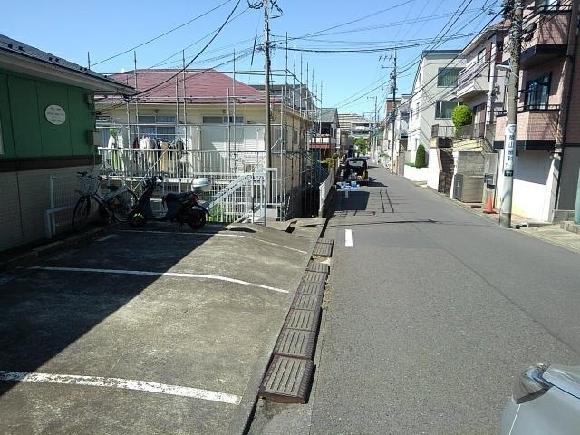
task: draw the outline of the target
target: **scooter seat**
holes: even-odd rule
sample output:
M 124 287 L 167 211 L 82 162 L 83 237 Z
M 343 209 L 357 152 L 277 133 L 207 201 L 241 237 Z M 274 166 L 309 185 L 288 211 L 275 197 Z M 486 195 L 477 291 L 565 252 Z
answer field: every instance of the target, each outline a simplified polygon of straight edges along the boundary
M 170 192 L 165 195 L 165 200 L 166 202 L 175 201 L 185 201 L 189 199 L 191 195 L 191 192 L 176 193 Z

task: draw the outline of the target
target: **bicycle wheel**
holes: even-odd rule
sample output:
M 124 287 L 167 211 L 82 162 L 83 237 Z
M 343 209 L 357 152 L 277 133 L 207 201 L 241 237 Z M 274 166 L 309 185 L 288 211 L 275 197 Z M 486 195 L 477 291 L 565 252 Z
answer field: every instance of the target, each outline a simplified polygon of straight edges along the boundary
M 138 198 L 136 194 L 128 189 L 121 192 L 113 197 L 107 201 L 107 207 L 111 212 L 114 220 L 121 222 L 127 222 L 130 213 L 138 202 Z
M 88 224 L 90 220 L 91 214 L 91 200 L 90 196 L 81 196 L 77 202 L 75 206 L 73 211 L 72 226 L 74 231 L 79 231 L 85 228 Z

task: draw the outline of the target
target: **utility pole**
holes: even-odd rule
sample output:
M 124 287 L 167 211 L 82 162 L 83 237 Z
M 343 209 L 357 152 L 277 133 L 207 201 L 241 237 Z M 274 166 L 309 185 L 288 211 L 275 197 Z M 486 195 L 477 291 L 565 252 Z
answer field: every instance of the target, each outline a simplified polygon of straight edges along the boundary
M 504 159 L 503 170 L 504 177 L 503 186 L 500 199 L 500 208 L 499 223 L 501 227 L 511 228 L 511 222 L 512 203 L 513 189 L 513 179 L 516 150 L 517 132 L 517 115 L 519 95 L 519 64 L 521 52 L 522 27 L 523 13 L 522 0 L 506 0 L 504 7 L 505 7 L 504 18 L 511 19 L 510 36 L 510 69 L 508 81 L 507 118 L 507 123 L 505 133 Z
M 378 138 L 377 134 L 378 130 L 378 122 L 377 101 L 377 97 L 375 94 L 374 101 L 374 118 L 373 139 L 373 144 L 374 144 L 372 152 L 373 154 L 377 152 L 376 151 L 378 144 Z
M 272 196 L 272 177 L 271 166 L 272 162 L 271 149 L 271 118 L 270 95 L 270 39 L 269 16 L 269 12 L 270 0 L 263 0 L 264 18 L 264 34 L 265 42 L 264 46 L 265 56 L 265 77 L 266 121 L 265 137 L 266 157 L 266 169 L 267 203 L 271 203 L 273 199 Z M 264 219 L 266 223 L 267 208 L 267 204 Z
M 395 49 L 394 54 L 394 61 L 393 70 L 391 74 L 392 82 L 392 94 L 393 104 L 391 116 L 392 131 L 391 132 L 391 173 L 395 173 L 395 135 L 396 113 L 396 102 L 397 80 L 397 55 Z

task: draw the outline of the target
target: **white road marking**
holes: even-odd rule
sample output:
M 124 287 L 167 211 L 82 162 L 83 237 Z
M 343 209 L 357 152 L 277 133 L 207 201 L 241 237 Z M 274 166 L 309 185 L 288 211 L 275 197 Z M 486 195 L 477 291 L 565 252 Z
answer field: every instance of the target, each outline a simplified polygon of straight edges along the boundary
M 353 235 L 352 229 L 345 229 L 345 247 L 352 247 L 354 246 Z
M 105 236 L 98 239 L 95 241 L 100 242 L 105 241 L 114 238 L 118 236 L 114 234 L 110 234 L 110 235 Z
M 153 382 L 132 380 L 94 376 L 88 376 L 64 374 L 58 374 L 35 372 L 18 372 L 0 371 L 0 381 L 7 382 L 48 383 L 52 383 L 78 385 L 98 387 L 113 388 L 136 391 L 165 394 L 198 399 L 217 402 L 221 402 L 238 405 L 242 397 L 235 395 L 221 392 L 217 392 L 194 388 Z
M 79 268 L 71 267 L 37 266 L 33 266 L 28 268 L 30 269 L 53 271 L 80 272 L 128 275 L 172 277 L 180 277 L 202 279 L 223 281 L 246 286 L 252 286 L 287 294 L 290 291 L 262 284 L 256 284 L 233 278 L 218 275 L 200 274 L 165 272 L 155 272 L 128 270 L 114 269 Z
M 236 238 L 245 238 L 253 240 L 266 244 L 282 248 L 303 254 L 307 254 L 306 251 L 272 242 L 250 236 L 235 234 L 212 233 L 200 232 L 191 233 L 187 232 L 172 232 L 149 230 L 119 230 L 122 232 L 140 233 L 159 234 L 173 234 L 193 236 L 200 236 L 198 235 L 207 236 L 225 237 Z

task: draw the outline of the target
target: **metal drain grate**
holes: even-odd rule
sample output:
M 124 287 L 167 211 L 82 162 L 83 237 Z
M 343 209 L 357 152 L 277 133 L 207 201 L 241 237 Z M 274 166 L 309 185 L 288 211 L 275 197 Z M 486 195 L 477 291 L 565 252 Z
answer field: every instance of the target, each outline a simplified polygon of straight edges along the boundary
M 311 260 L 308 265 L 306 269 L 308 271 L 326 274 L 328 275 L 330 271 L 330 269 L 329 265 L 322 263 L 317 262 L 313 260 Z
M 272 401 L 286 403 L 306 403 L 307 396 L 309 391 L 314 368 L 313 362 L 309 360 L 293 358 L 279 355 L 275 355 L 269 367 L 259 391 L 260 396 L 270 398 Z
M 297 290 L 297 293 L 308 295 L 315 294 L 323 294 L 324 292 L 324 283 L 320 282 L 303 282 L 305 281 L 301 282 Z
M 283 329 L 279 337 L 273 353 L 277 354 L 299 358 L 312 359 L 314 354 L 316 335 L 312 332 L 289 329 Z
M 319 293 L 307 295 L 306 294 L 296 293 L 292 306 L 292 308 L 299 310 L 317 310 L 321 308 L 323 297 L 323 293 Z
M 308 271 L 307 270 L 303 276 L 302 281 L 303 282 L 310 282 L 317 283 L 322 282 L 323 284 L 326 280 L 327 275 L 322 273 Z
M 328 244 L 317 242 L 313 251 L 313 255 L 315 256 L 326 257 L 331 257 L 332 255 L 333 249 L 333 245 L 332 244 Z
M 307 331 L 316 332 L 318 328 L 320 313 L 320 309 L 312 310 L 300 310 L 291 308 L 286 319 L 285 327 L 287 328 Z

